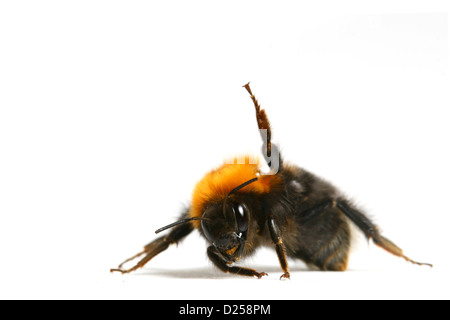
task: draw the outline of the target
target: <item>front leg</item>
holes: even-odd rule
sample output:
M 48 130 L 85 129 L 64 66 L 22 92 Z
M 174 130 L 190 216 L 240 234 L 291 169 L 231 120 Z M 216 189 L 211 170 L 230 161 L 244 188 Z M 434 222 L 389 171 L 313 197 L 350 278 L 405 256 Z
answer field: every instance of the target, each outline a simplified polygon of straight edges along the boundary
M 188 235 L 194 230 L 192 224 L 188 223 L 177 226 L 167 235 L 160 237 L 145 246 L 143 251 L 130 258 L 126 260 L 122 263 L 116 268 L 109 270 L 112 272 L 119 272 L 123 274 L 130 273 L 142 267 L 158 254 L 164 251 L 172 244 L 178 243 L 180 241 Z M 122 269 L 123 265 L 130 261 L 131 261 L 143 255 L 145 255 L 135 266 L 129 269 Z
M 282 269 L 284 273 L 280 278 L 280 280 L 283 279 L 290 279 L 290 275 L 286 254 L 286 250 L 281 237 L 279 229 L 275 222 L 274 218 L 269 218 L 268 221 L 268 226 L 272 240 L 275 245 L 276 250 L 279 261 Z
M 209 258 L 214 264 L 216 266 L 221 270 L 226 273 L 230 273 L 242 275 L 247 276 L 253 276 L 258 278 L 258 279 L 269 274 L 262 272 L 260 273 L 252 269 L 235 266 L 229 266 L 231 263 L 231 261 L 227 261 L 221 253 L 217 249 L 214 245 L 207 248 L 207 254 Z

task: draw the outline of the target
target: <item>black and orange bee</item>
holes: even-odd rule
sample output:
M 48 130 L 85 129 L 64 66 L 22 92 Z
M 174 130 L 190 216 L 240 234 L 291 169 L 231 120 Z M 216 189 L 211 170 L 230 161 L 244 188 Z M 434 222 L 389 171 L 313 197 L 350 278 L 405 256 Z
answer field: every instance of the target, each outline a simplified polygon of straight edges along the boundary
M 156 233 L 173 228 L 167 235 L 158 238 L 145 246 L 143 251 L 122 263 L 117 269 L 110 270 L 127 274 L 142 267 L 154 257 L 168 248 L 171 244 L 178 243 L 195 229 L 210 243 L 207 254 L 212 263 L 224 272 L 260 278 L 267 273 L 233 265 L 242 258 L 251 255 L 259 246 L 274 246 L 283 272 L 280 279 L 290 278 L 287 257 L 301 260 L 310 266 L 324 270 L 343 271 L 347 269 L 351 241 L 350 222 L 354 223 L 362 232 L 378 246 L 393 254 L 415 264 L 432 266 L 429 264 L 416 262 L 404 255 L 402 250 L 391 241 L 381 235 L 377 227 L 362 211 L 358 209 L 332 185 L 302 168 L 284 162 L 280 155 L 278 145 L 271 143 L 271 128 L 265 110 L 260 107 L 248 84 L 245 86 L 255 106 L 257 123 L 263 140 L 263 154 L 266 162 L 271 170 L 267 175 L 262 172 L 260 162 L 253 163 L 248 156 L 242 161 L 227 163 L 207 174 L 195 187 L 190 206 L 182 215 L 179 221 L 157 230 Z M 124 263 L 145 255 L 135 266 L 129 269 L 122 269 Z

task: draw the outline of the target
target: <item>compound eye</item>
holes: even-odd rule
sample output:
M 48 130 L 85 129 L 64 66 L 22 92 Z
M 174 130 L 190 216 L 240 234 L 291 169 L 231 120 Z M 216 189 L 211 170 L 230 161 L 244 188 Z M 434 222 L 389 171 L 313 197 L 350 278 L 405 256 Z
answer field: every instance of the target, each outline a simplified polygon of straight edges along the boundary
M 249 215 L 249 211 L 247 207 L 243 204 L 235 203 L 232 205 L 232 209 L 235 215 L 238 228 L 239 232 L 246 232 L 248 228 Z
M 214 233 L 212 231 L 211 233 L 210 227 L 206 221 L 204 220 L 202 220 L 201 223 L 202 229 L 205 236 L 211 243 L 214 243 L 216 241 L 216 237 Z
M 217 208 L 213 206 L 211 206 L 206 209 L 202 216 L 203 220 L 202 218 L 201 224 L 203 232 L 206 238 L 212 243 L 216 242 L 221 233 L 222 228 L 221 230 L 222 224 L 221 225 L 220 220 L 216 219 Z

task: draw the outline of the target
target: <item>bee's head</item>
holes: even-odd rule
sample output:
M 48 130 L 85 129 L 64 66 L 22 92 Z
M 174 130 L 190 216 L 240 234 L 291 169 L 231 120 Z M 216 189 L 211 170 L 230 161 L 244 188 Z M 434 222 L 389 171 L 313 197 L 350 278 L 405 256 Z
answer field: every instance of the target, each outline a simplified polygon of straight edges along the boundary
M 232 189 L 223 202 L 206 208 L 202 216 L 201 224 L 203 233 L 207 239 L 211 242 L 226 259 L 233 262 L 239 260 L 243 253 L 248 231 L 250 215 L 250 211 L 248 207 L 244 202 L 233 196 L 237 191 L 258 180 L 258 178 L 254 178 Z
M 218 204 L 210 206 L 204 211 L 201 223 L 203 234 L 218 250 L 226 259 L 233 262 L 239 260 L 242 255 L 247 237 L 247 233 L 249 224 L 249 217 L 250 213 L 247 205 L 242 202 L 237 201 L 233 199 L 230 199 L 222 204 Z
M 246 186 L 258 180 L 258 178 L 253 178 L 230 191 L 223 201 L 210 204 L 205 208 L 201 217 L 193 217 L 180 220 L 157 230 L 156 234 L 170 228 L 195 220 L 201 220 L 201 230 L 206 239 L 211 242 L 224 257 L 229 261 L 234 262 L 240 259 L 244 251 L 249 226 L 250 216 L 249 206 L 239 197 L 235 193 Z

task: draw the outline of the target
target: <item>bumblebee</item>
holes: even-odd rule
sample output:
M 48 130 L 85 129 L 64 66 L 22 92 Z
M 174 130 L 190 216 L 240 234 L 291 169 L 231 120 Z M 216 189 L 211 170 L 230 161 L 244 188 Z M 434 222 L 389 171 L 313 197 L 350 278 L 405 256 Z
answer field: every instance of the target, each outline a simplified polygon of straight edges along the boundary
M 190 207 L 183 212 L 180 220 L 157 230 L 156 234 L 171 228 L 169 233 L 156 239 L 144 247 L 143 251 L 124 262 L 111 272 L 129 273 L 141 268 L 153 258 L 171 245 L 179 242 L 196 229 L 210 244 L 207 250 L 207 255 L 214 265 L 224 272 L 240 275 L 260 278 L 268 274 L 249 268 L 240 267 L 234 263 L 252 254 L 261 246 L 270 246 L 275 248 L 282 271 L 281 279 L 290 279 L 290 273 L 287 258 L 300 259 L 309 266 L 322 270 L 341 271 L 347 270 L 351 240 L 350 223 L 354 223 L 366 237 L 385 250 L 414 264 L 432 266 L 431 264 L 416 262 L 404 255 L 402 250 L 390 240 L 381 235 L 378 228 L 361 210 L 357 208 L 336 188 L 332 184 L 297 166 L 285 163 L 280 154 L 278 146 L 271 142 L 271 127 L 265 110 L 261 108 L 248 83 L 243 87 L 248 91 L 255 107 L 257 124 L 263 141 L 263 153 L 265 161 L 272 171 L 263 174 L 261 161 L 251 161 L 249 156 L 245 156 L 245 161 L 226 163 L 205 175 L 198 183 L 193 192 Z M 122 269 L 123 264 L 142 256 L 135 266 L 129 269 Z

